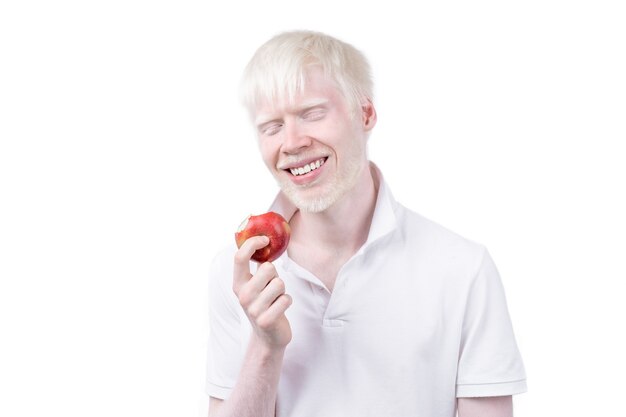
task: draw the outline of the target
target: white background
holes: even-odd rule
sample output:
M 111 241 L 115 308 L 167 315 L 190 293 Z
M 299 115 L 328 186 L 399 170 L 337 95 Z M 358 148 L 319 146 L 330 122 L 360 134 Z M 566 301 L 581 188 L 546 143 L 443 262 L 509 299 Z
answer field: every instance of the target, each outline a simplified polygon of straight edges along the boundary
M 626 120 L 626 16 L 619 1 L 502 1 L 402 3 L 354 1 L 265 1 L 215 6 L 203 1 L 124 1 L 98 2 L 64 1 L 7 1 L 0 8 L 0 416 L 205 416 L 208 401 L 203 394 L 207 332 L 207 271 L 210 260 L 247 214 L 265 211 L 277 189 L 257 154 L 256 143 L 237 99 L 237 84 L 244 65 L 259 44 L 283 29 L 312 29 L 327 32 L 357 46 L 370 58 L 374 72 L 379 122 L 370 140 L 370 157 L 380 165 L 398 201 L 490 249 L 503 278 L 518 342 L 527 367 L 529 392 L 515 398 L 516 417 L 616 415 L 623 407 L 625 365 L 624 308 L 626 205 L 624 197 Z

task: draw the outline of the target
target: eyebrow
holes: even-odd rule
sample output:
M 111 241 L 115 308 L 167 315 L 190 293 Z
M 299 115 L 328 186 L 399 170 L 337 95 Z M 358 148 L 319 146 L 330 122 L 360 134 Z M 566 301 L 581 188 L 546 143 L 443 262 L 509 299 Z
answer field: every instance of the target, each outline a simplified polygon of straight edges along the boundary
M 325 98 L 320 98 L 318 99 L 312 99 L 302 103 L 293 109 L 288 112 L 292 113 L 300 113 L 313 108 L 325 105 L 330 101 Z M 272 113 L 263 114 L 262 113 L 256 117 L 255 121 L 255 125 L 259 128 L 265 124 L 279 119 Z

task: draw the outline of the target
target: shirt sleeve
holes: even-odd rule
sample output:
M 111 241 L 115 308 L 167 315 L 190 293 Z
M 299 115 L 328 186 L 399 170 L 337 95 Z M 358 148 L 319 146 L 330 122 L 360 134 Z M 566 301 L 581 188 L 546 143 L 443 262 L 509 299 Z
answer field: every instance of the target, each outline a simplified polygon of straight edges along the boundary
M 483 250 L 482 261 L 469 290 L 462 330 L 461 345 L 457 375 L 456 397 L 478 397 L 511 395 L 526 392 L 526 377 L 523 363 L 516 342 L 506 302 L 504 290 L 498 271 L 487 251 Z
M 240 308 L 232 288 L 233 250 L 224 250 L 213 260 L 209 273 L 209 331 L 207 369 L 206 392 L 209 396 L 224 399 L 228 398 L 235 384 L 241 365 L 241 320 L 239 312 Z

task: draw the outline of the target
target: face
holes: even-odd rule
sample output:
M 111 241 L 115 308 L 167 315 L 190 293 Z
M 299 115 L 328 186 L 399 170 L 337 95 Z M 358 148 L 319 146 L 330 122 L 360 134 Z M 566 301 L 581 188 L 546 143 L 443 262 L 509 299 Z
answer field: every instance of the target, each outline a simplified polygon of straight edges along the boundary
M 355 186 L 362 170 L 367 165 L 366 144 L 367 133 L 375 124 L 375 114 L 370 102 L 365 109 L 354 115 L 332 80 L 327 79 L 320 70 L 313 69 L 308 74 L 304 91 L 297 95 L 293 102 L 276 104 L 267 102 L 257 108 L 255 124 L 257 128 L 261 153 L 265 163 L 285 194 L 299 209 L 309 212 L 321 212 L 329 208 Z

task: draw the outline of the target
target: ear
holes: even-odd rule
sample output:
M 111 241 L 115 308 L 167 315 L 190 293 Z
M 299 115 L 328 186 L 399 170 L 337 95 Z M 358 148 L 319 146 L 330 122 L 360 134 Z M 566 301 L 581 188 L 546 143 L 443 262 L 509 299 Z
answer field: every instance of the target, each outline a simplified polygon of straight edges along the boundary
M 365 131 L 370 131 L 376 125 L 377 119 L 377 114 L 374 106 L 371 100 L 367 99 L 365 103 L 362 104 L 361 109 L 363 127 Z

